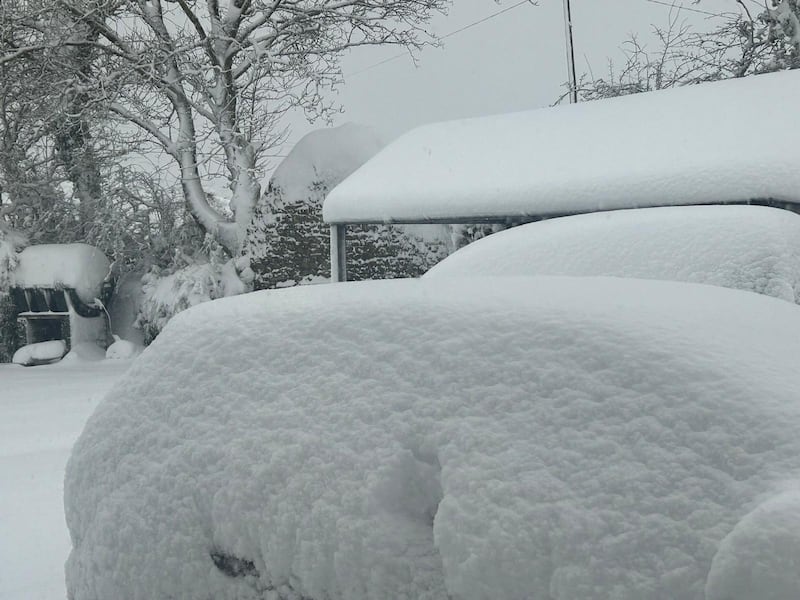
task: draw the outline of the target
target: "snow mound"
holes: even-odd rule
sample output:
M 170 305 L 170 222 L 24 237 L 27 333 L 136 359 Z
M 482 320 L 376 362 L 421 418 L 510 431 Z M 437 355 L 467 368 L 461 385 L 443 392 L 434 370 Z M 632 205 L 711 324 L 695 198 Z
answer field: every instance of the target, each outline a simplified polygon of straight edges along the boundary
M 21 287 L 57 287 L 74 288 L 82 302 L 93 303 L 95 298 L 100 297 L 103 283 L 109 273 L 110 263 L 101 250 L 87 244 L 74 243 L 72 244 L 45 244 L 26 247 L 19 255 L 18 263 L 13 272 L 13 285 Z
M 106 358 L 106 350 L 97 343 L 88 341 L 73 343 L 69 352 L 64 357 L 62 361 L 65 364 L 73 362 L 90 362 L 101 361 Z
M 793 104 L 774 99 L 800 97 L 800 71 L 785 71 L 551 108 L 426 125 L 401 136 L 329 193 L 322 212 L 326 222 L 412 222 L 428 219 L 450 222 L 483 217 L 553 216 L 625 208 L 719 203 L 760 199 L 800 203 L 800 170 L 796 169 L 794 136 L 786 135 L 786 124 L 799 122 Z M 759 123 L 758 127 L 745 127 L 746 123 Z
M 409 599 L 703 599 L 707 576 L 721 543 L 760 502 L 800 483 L 800 375 L 795 364 L 800 351 L 800 311 L 796 305 L 736 290 L 682 283 L 604 278 L 516 278 L 383 281 L 265 291 L 200 305 L 176 316 L 96 410 L 74 448 L 65 477 L 65 511 L 74 547 L 65 569 L 70 599 L 165 598 L 364 600 Z
M 115 336 L 115 341 L 107 348 L 105 356 L 108 359 L 120 360 L 125 359 L 130 359 L 135 357 L 142 352 L 143 346 L 134 342 L 122 339 Z
M 347 123 L 341 126 L 313 131 L 304 136 L 295 146 L 274 172 L 269 186 L 280 188 L 285 198 L 303 198 L 309 195 L 309 182 L 324 182 L 330 190 L 376 154 L 385 144 L 376 131 L 368 127 L 352 123 Z
M 720 545 L 719 550 L 713 561 L 706 589 L 706 600 L 751 600 L 756 598 L 774 600 L 797 600 L 800 589 L 800 492 L 791 490 L 766 501 L 742 519 Z
M 792 302 L 800 302 L 800 215 L 784 210 L 754 206 L 696 206 L 624 210 L 566 217 L 521 226 L 486 237 L 459 250 L 431 269 L 424 277 L 441 277 L 529 275 L 611 276 L 693 282 L 747 290 L 780 298 Z
M 60 360 L 65 354 L 67 350 L 65 340 L 53 340 L 37 343 L 29 344 L 18 349 L 14 354 L 12 358 L 12 363 L 27 366 L 31 366 L 51 363 Z

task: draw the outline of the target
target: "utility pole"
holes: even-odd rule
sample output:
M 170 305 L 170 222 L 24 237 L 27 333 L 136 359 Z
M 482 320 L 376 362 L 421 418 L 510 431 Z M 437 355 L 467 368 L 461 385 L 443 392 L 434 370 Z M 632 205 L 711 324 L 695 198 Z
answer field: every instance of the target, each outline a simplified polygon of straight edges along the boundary
M 577 82 L 575 66 L 575 60 L 573 42 L 573 35 L 570 0 L 563 0 L 566 45 L 567 65 L 570 103 L 577 103 L 578 99 L 577 94 Z

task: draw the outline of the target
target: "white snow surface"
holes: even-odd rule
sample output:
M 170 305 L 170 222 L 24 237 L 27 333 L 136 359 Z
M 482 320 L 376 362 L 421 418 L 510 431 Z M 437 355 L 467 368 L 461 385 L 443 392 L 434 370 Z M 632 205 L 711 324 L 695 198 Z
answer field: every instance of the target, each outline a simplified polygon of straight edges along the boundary
M 64 340 L 53 340 L 25 345 L 17 350 L 12 357 L 12 363 L 25 366 L 54 362 L 60 359 L 66 354 L 67 348 Z
M 339 183 L 383 148 L 385 143 L 376 131 L 368 127 L 353 123 L 347 123 L 340 126 L 313 131 L 301 138 L 273 173 L 270 184 L 280 187 L 283 192 L 282 197 L 292 199 L 305 198 L 309 193 L 309 184 L 313 182 L 323 182 L 332 188 Z
M 779 495 L 764 502 L 743 518 L 723 541 L 713 561 L 706 588 L 706 600 L 720 600 L 787 599 L 796 598 L 800 589 L 800 510 L 800 490 L 795 489 Z
M 531 275 L 610 276 L 693 282 L 747 290 L 780 298 L 792 302 L 800 302 L 800 215 L 785 210 L 755 206 L 694 206 L 624 210 L 565 217 L 519 226 L 481 239 L 457 251 L 432 268 L 424 277 L 502 276 Z
M 64 469 L 72 446 L 90 414 L 111 385 L 130 366 L 130 361 L 62 362 L 52 365 L 24 368 L 11 364 L 0 364 L 0 600 L 50 600 L 66 598 L 64 563 L 70 551 L 70 539 L 64 519 L 63 500 Z
M 91 303 L 100 295 L 105 278 L 109 274 L 110 264 L 105 255 L 97 248 L 88 244 L 74 243 L 72 244 L 45 244 L 29 246 L 19 254 L 19 261 L 12 274 L 12 285 L 23 287 L 59 287 L 74 288 L 82 302 Z
M 703 599 L 708 572 L 719 550 L 723 559 L 708 589 L 724 591 L 727 580 L 748 575 L 724 568 L 757 537 L 756 556 L 789 551 L 800 556 L 800 537 L 777 535 L 787 522 L 796 529 L 800 511 L 750 514 L 761 504 L 797 488 L 800 477 L 800 335 L 800 311 L 796 305 L 742 291 L 683 283 L 605 278 L 522 277 L 364 282 L 266 291 L 207 303 L 178 314 L 98 407 L 72 451 L 65 482 L 65 509 L 74 547 L 67 564 L 67 586 L 72 600 L 146 598 L 371 600 L 402 599 Z M 765 599 L 772 585 L 800 597 L 796 578 L 765 569 L 756 574 Z
M 571 105 L 424 126 L 403 135 L 329 193 L 322 213 L 326 222 L 380 222 L 505 216 L 574 214 L 601 210 L 669 205 L 704 204 L 768 198 L 800 204 L 800 172 L 795 165 L 796 139 L 786 132 L 800 126 L 800 116 L 791 102 L 776 100 L 800 96 L 800 71 L 788 71 Z
M 107 349 L 105 355 L 106 359 L 120 360 L 134 358 L 144 350 L 142 345 L 128 340 L 122 339 L 115 335 L 115 340 Z

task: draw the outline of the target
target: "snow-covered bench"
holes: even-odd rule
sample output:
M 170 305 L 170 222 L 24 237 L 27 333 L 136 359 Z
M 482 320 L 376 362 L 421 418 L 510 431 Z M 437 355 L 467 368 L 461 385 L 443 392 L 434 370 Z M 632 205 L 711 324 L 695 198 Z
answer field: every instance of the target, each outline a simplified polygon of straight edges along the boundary
M 89 245 L 88 244 L 46 244 L 30 246 L 20 253 L 18 263 L 11 274 L 12 282 L 10 293 L 18 311 L 18 317 L 25 325 L 27 345 L 63 339 L 66 347 L 72 347 L 85 342 L 105 347 L 107 340 L 107 324 L 101 304 L 107 301 L 111 292 L 110 277 L 110 263 L 101 250 Z M 52 360 L 52 352 L 48 353 L 49 360 L 22 359 L 40 355 L 33 351 L 20 353 L 18 362 L 33 364 Z M 47 348 L 56 348 L 52 344 Z

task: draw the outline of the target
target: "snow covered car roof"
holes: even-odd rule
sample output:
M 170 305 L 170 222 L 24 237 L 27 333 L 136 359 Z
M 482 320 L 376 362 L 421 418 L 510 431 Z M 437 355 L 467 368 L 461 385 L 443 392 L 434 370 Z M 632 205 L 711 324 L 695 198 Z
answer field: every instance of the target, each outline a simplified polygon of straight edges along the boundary
M 504 276 L 531 275 L 608 276 L 694 282 L 747 290 L 800 303 L 800 215 L 788 211 L 758 206 L 692 206 L 624 210 L 565 217 L 520 226 L 488 236 L 457 251 L 432 268 L 424 277 Z
M 331 191 L 324 204 L 323 217 L 328 223 L 393 222 L 473 222 L 486 219 L 556 216 L 614 209 L 672 205 L 745 203 L 753 200 L 800 204 L 800 171 L 796 167 L 795 137 L 787 133 L 800 126 L 800 116 L 790 99 L 800 97 L 800 71 L 789 71 L 551 108 L 422 126 L 400 137 Z
M 800 376 L 800 311 L 796 305 L 742 291 L 683 283 L 605 278 L 520 277 L 366 282 L 262 292 L 202 304 L 176 316 L 101 403 L 74 448 L 65 479 L 65 511 L 74 546 L 66 568 L 69 597 L 78 600 L 118 598 L 313 599 L 319 600 L 587 598 L 743 599 L 799 596 L 800 574 L 793 564 L 800 551 Z
M 110 263 L 102 251 L 91 245 L 80 243 L 70 244 L 49 244 L 33 245 L 26 248 L 19 254 L 19 261 L 12 274 L 12 285 L 24 288 L 48 288 L 59 287 L 75 289 L 78 296 L 82 301 L 91 304 L 97 298 L 101 296 L 103 284 L 110 271 Z

